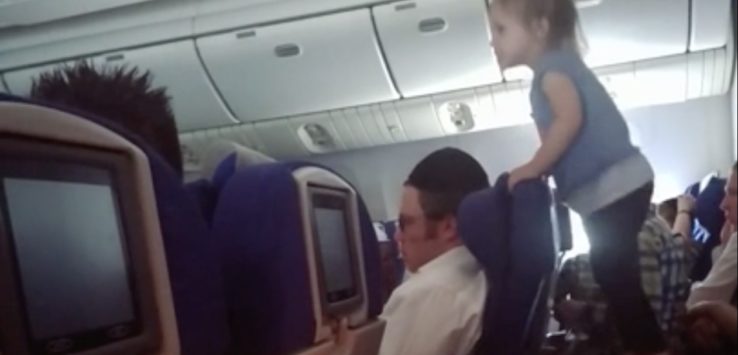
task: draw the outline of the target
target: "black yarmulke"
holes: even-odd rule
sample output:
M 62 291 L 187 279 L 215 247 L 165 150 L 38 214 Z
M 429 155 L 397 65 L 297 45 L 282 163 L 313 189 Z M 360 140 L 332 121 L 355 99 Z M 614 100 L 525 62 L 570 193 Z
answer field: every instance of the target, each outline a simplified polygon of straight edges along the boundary
M 423 191 L 435 193 L 456 192 L 460 192 L 464 193 L 480 190 L 489 187 L 489 183 L 487 174 L 477 160 L 467 153 L 461 150 L 448 147 L 434 152 L 422 160 L 413 170 L 408 179 L 407 184 Z

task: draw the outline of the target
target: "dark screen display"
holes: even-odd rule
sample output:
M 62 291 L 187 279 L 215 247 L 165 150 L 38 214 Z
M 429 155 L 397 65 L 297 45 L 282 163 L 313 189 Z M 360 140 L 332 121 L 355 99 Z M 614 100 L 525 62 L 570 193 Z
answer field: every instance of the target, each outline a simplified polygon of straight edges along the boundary
M 341 210 L 325 208 L 316 208 L 315 210 L 317 229 L 319 236 L 320 248 L 325 274 L 326 291 L 330 294 L 353 288 L 354 284 L 351 260 L 351 256 L 346 226 L 346 219 L 345 212 Z
M 2 177 L 1 181 L 5 199 L 7 229 L 12 237 L 23 299 L 31 337 L 38 340 L 64 337 L 135 321 L 136 315 L 122 236 L 119 210 L 109 174 L 106 170 L 83 167 L 68 167 L 77 174 L 95 177 L 81 182 L 38 178 Z

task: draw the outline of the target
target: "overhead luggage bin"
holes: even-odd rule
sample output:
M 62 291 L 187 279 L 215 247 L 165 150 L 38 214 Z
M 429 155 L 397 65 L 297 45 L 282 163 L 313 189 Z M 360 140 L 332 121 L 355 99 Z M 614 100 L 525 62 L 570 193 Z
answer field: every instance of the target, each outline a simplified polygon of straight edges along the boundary
M 386 54 L 390 70 L 403 97 L 413 97 L 491 84 L 501 81 L 501 75 L 491 50 L 489 25 L 485 3 L 481 0 L 427 0 L 395 3 L 374 7 L 373 12 L 382 46 Z
M 166 88 L 167 92 L 171 99 L 171 104 L 179 131 L 190 131 L 231 125 L 237 122 L 232 116 L 216 92 L 199 60 L 192 40 L 186 40 L 148 47 L 115 52 L 95 58 L 96 65 L 125 65 L 151 71 L 154 86 Z
M 368 8 L 352 11 L 198 38 L 197 43 L 205 65 L 226 102 L 240 121 L 250 121 L 289 116 L 392 100 L 399 98 L 392 84 L 381 54 Z
M 584 51 L 586 63 L 593 68 L 687 53 L 689 28 L 689 0 L 595 0 L 591 6 L 580 7 L 580 19 L 584 37 Z

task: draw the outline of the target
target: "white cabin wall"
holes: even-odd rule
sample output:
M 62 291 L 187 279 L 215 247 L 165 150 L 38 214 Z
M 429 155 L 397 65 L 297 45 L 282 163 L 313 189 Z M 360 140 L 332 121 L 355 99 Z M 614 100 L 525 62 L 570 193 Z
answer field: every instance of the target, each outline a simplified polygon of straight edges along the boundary
M 730 98 L 726 95 L 677 104 L 644 108 L 625 112 L 635 142 L 641 147 L 654 166 L 657 175 L 654 199 L 661 200 L 681 193 L 685 187 L 713 171 L 724 170 L 735 160 L 731 149 L 735 140 L 730 121 Z M 468 151 L 481 162 L 493 183 L 497 176 L 530 158 L 540 143 L 534 125 L 525 125 L 444 138 L 375 148 L 310 158 L 314 161 L 332 167 L 356 185 L 366 202 L 374 219 L 381 220 L 393 219 L 397 216 L 402 184 L 415 164 L 432 151 L 447 146 L 453 146 Z M 735 91 L 732 98 L 735 113 Z

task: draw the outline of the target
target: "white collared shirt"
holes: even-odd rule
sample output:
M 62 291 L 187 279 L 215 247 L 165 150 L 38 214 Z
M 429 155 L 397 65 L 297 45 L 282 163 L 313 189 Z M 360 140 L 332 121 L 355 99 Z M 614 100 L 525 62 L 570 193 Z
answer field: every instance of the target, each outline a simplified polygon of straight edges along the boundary
M 487 291 L 487 283 L 485 275 L 481 267 L 465 246 L 460 246 L 449 251 L 421 267 L 418 272 L 409 276 L 407 280 L 395 290 L 387 304 L 381 317 L 387 324 L 379 355 L 467 355 L 472 351 L 482 332 L 482 317 Z
M 738 235 L 734 234 L 731 238 L 718 260 L 713 266 L 707 277 L 703 282 L 696 284 L 693 288 L 687 303 L 688 308 L 692 308 L 700 302 L 705 301 L 720 301 L 729 303 L 735 292 L 738 285 L 738 270 L 736 269 L 738 264 Z

